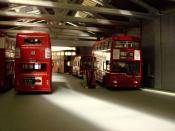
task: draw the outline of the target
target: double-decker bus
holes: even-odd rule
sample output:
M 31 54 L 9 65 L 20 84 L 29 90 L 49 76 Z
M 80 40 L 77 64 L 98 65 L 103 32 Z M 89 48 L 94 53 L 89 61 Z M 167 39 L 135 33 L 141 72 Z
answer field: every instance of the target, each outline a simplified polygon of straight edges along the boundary
M 15 46 L 15 40 L 9 38 L 3 34 L 0 34 L 0 91 L 5 91 L 13 87 L 14 85 L 14 62 Z
M 86 56 L 82 57 L 80 64 L 83 71 L 83 77 L 86 82 L 85 87 L 91 88 L 95 88 L 96 84 L 95 75 L 95 68 L 96 70 L 95 61 L 95 57 L 91 56 Z
M 19 33 L 16 38 L 15 67 L 15 88 L 17 92 L 51 92 L 51 46 L 49 34 L 45 33 Z
M 89 55 L 86 55 L 82 56 L 78 55 L 73 58 L 72 73 L 73 75 L 79 77 L 79 78 L 83 78 L 84 72 L 85 74 L 85 69 L 92 69 L 93 65 L 92 65 L 94 61 L 94 57 Z
M 72 69 L 72 75 L 76 76 L 80 78 L 84 77 L 83 76 L 83 71 L 81 65 L 81 58 L 83 57 L 78 55 L 73 58 Z
M 103 82 L 106 87 L 119 88 L 124 88 L 122 87 L 131 88 L 137 88 L 141 87 L 142 73 L 142 68 L 141 47 L 141 43 L 139 38 L 138 37 L 130 36 L 112 36 L 112 37 L 99 41 L 98 41 L 93 45 L 93 49 L 92 53 L 96 58 L 96 67 L 97 65 L 96 74 L 96 80 L 100 82 Z

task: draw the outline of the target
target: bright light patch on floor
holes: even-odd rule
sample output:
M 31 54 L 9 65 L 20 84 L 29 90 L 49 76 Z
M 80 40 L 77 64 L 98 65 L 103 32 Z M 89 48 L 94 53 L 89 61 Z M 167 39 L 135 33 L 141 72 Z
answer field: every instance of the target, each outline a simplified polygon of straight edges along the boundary
M 67 88 L 61 88 L 60 93 L 55 93 L 51 95 L 45 95 L 43 96 L 44 98 L 60 108 L 62 108 L 67 111 L 81 118 L 105 131 L 158 131 L 175 131 L 175 124 L 171 121 L 153 116 L 150 115 L 140 111 L 134 110 L 130 108 L 127 108 L 123 106 L 115 104 L 102 100 L 82 94 Z
M 174 96 L 175 98 L 175 93 L 168 92 L 155 90 L 151 89 L 140 89 L 147 92 L 149 92 L 158 94 L 170 96 Z
M 66 84 L 69 89 L 72 89 L 72 87 L 69 83 L 65 78 L 65 77 L 58 76 L 56 75 L 52 75 L 52 83 L 56 82 L 61 83 L 61 82 Z
M 55 76 L 52 76 L 52 82 L 65 82 L 65 83 L 68 82 L 64 77 L 60 77 L 59 75 L 59 77 Z M 59 80 L 60 81 L 58 81 L 58 80 Z

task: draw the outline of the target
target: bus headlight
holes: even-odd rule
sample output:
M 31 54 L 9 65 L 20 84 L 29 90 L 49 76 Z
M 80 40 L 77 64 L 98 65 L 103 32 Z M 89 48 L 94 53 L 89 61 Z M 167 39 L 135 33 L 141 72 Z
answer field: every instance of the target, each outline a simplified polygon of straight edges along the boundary
M 119 83 L 115 80 L 112 82 L 115 84 Z
M 134 84 L 138 84 L 138 81 L 134 81 Z

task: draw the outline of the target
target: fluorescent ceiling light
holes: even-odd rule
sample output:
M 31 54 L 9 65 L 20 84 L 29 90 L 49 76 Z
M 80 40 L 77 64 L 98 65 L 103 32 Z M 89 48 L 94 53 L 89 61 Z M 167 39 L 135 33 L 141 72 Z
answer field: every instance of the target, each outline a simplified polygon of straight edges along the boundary
M 66 22 L 66 23 L 76 27 L 79 27 L 77 25 L 71 22 Z
M 51 47 L 52 51 L 56 51 L 69 50 L 75 50 L 75 47 L 63 47 L 57 46 L 53 46 Z

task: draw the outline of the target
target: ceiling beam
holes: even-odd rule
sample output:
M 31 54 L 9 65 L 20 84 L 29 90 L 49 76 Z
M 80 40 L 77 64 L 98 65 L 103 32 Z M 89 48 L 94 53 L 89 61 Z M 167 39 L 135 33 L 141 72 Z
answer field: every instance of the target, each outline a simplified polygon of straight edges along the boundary
M 60 21 L 69 22 L 67 21 L 72 22 L 81 22 L 88 23 L 108 25 L 131 25 L 131 23 L 130 22 L 122 21 L 111 20 L 103 19 L 99 19 L 85 18 L 73 17 L 69 16 L 57 15 L 49 15 L 37 14 L 25 13 L 21 13 L 11 12 L 1 11 L 0 14 L 0 16 L 12 17 L 19 18 L 26 18 L 30 19 L 43 20 L 49 20 Z M 137 23 L 136 23 L 134 24 L 139 24 Z
M 63 33 L 59 32 L 55 32 L 56 36 L 57 37 L 51 37 L 51 38 L 66 39 L 76 39 L 91 40 L 97 40 L 97 37 L 85 36 L 74 35 L 70 35 Z M 39 31 L 25 30 L 13 30 L 10 29 L 6 30 L 0 30 L 1 32 L 8 33 L 16 35 L 18 33 L 28 33 L 43 32 L 48 32 L 49 34 L 49 31 Z
M 141 0 L 131 0 L 132 2 L 137 4 L 148 10 L 149 12 L 154 14 L 155 15 L 160 15 L 160 11 L 152 6 L 148 4 Z
M 159 11 L 162 12 L 160 13 L 164 15 L 167 14 L 171 14 L 175 13 L 175 8 L 170 8 L 168 9 Z
M 30 33 L 43 32 L 48 32 L 49 34 L 49 31 L 45 31 L 39 30 L 41 31 L 31 30 L 22 30 L 18 29 L 20 30 L 12 29 L 0 29 L 1 32 L 8 33 Z
M 51 31 L 47 30 L 32 30 L 34 29 L 27 30 L 21 29 L 23 30 L 19 29 L 0 29 L 1 32 L 6 33 L 13 33 L 11 34 L 15 33 L 13 34 L 18 33 L 31 33 L 42 32 L 51 33 Z M 72 36 L 76 36 L 91 37 L 89 35 L 84 33 L 84 35 L 81 31 L 81 33 L 77 33 L 77 31 L 75 30 L 70 30 L 72 31 L 68 30 L 65 31 L 64 29 L 64 32 L 60 32 L 60 30 L 56 29 L 58 30 L 53 29 L 52 33 L 54 33 L 56 35 L 62 35 L 66 36 L 64 35 Z
M 82 40 L 80 41 L 96 41 L 97 39 L 98 38 L 92 37 L 83 37 L 85 38 L 81 37 L 75 36 L 77 37 L 73 36 L 60 36 L 62 35 L 55 37 L 50 37 L 51 39 L 56 40 L 67 40 L 78 41 Z M 14 35 L 10 34 L 9 36 L 14 37 L 16 37 L 16 34 L 12 34 Z
M 4 21 L 0 21 L 0 25 L 7 26 L 17 26 L 28 27 L 43 28 L 51 28 L 56 29 L 54 28 L 60 29 L 64 29 L 79 30 L 86 31 L 101 32 L 110 32 L 113 30 L 111 29 L 112 30 L 102 28 L 92 27 L 87 27 L 79 26 L 77 27 L 73 26 L 57 25 L 46 24 L 34 23 L 28 23 L 20 22 Z
M 25 5 L 37 6 L 42 7 L 46 7 L 55 8 L 64 9 L 77 10 L 82 11 L 93 12 L 105 14 L 116 15 L 132 17 L 146 18 L 150 18 L 153 17 L 149 14 L 138 12 L 125 10 L 119 9 L 108 8 L 100 7 L 95 7 L 85 6 L 77 4 L 71 4 L 60 2 L 43 1 L 41 0 L 29 0 L 31 1 L 27 0 L 0 0 L 0 3 L 14 4 Z
M 85 36 L 81 36 L 67 35 L 57 35 L 57 37 L 52 37 L 55 39 L 62 39 L 63 41 L 63 39 L 67 40 L 71 39 L 74 40 L 78 40 L 76 39 L 81 40 L 95 41 L 97 40 L 97 37 L 95 37 L 87 36 L 89 37 Z
M 93 41 L 81 40 L 73 40 L 75 41 L 71 40 L 63 40 L 55 39 L 51 39 L 51 45 L 54 46 L 65 46 L 63 47 L 68 46 L 72 47 L 83 46 L 91 46 L 97 41 Z
M 94 37 L 86 37 L 88 38 L 84 37 L 85 38 L 81 37 L 76 37 L 72 36 L 74 37 L 68 36 L 58 36 L 56 37 L 51 37 L 52 40 L 64 40 L 77 41 L 94 41 L 98 40 Z M 16 36 L 16 34 L 9 34 L 8 36 L 12 37 L 10 38 L 15 38 Z
M 169 0 L 167 1 L 174 2 L 175 2 L 175 0 Z

